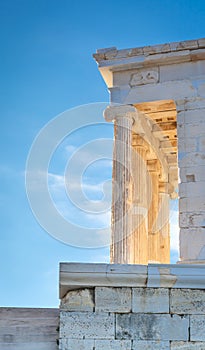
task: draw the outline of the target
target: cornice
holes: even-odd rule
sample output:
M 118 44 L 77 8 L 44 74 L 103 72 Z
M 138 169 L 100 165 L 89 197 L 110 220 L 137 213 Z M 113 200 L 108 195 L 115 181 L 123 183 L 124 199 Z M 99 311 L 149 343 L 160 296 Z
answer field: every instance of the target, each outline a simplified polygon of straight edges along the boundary
M 108 48 L 102 49 L 98 49 L 96 53 L 93 56 L 98 63 L 104 61 L 117 60 L 125 58 L 134 57 L 146 56 L 146 57 L 157 54 L 166 54 L 171 52 L 176 53 L 180 51 L 192 51 L 205 48 L 205 37 L 197 40 L 192 40 L 162 44 L 149 46 L 132 48 L 126 49 L 121 49 L 119 50 L 115 47 Z
M 171 288 L 203 289 L 205 289 L 205 265 L 191 264 L 193 265 L 179 264 L 148 264 L 148 266 L 142 265 L 100 264 L 76 263 L 60 263 L 60 298 L 64 297 L 68 291 L 77 289 L 92 288 L 99 286 L 116 287 L 138 287 Z
M 99 69 L 108 87 L 112 87 L 112 78 L 113 72 L 118 71 L 133 69 L 149 68 L 153 66 L 158 66 L 182 63 L 183 62 L 190 62 L 197 61 L 205 59 L 205 38 L 202 39 L 185 41 L 159 45 L 119 50 L 115 47 L 104 49 L 97 50 L 97 53 L 93 55 L 97 63 L 98 63 Z

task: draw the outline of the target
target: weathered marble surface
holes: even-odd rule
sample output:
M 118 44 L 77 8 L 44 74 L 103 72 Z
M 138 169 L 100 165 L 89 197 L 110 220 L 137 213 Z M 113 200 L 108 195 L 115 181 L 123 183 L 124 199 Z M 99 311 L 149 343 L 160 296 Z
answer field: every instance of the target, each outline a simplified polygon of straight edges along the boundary
M 85 339 L 83 338 L 98 339 L 114 339 L 115 337 L 114 318 L 114 314 L 110 314 L 101 312 L 102 313 L 84 312 L 71 312 L 61 311 L 60 316 L 60 338 Z
M 205 38 L 195 40 L 191 40 L 144 47 L 119 50 L 115 47 L 99 50 L 94 56 L 100 71 L 110 91 L 111 105 L 118 104 L 124 107 L 132 105 L 139 111 L 143 112 L 144 120 L 154 120 L 155 124 L 151 129 L 151 137 L 148 128 L 141 130 L 134 130 L 135 124 L 139 126 L 139 118 L 135 117 L 136 123 L 133 124 L 133 131 L 147 140 L 145 135 L 149 135 L 151 145 L 148 154 L 153 153 L 153 145 L 159 142 L 161 152 L 165 153 L 168 169 L 159 175 L 162 182 L 165 172 L 168 176 L 169 189 L 168 193 L 170 197 L 174 199 L 171 187 L 175 188 L 179 182 L 179 203 L 180 249 L 180 261 L 187 263 L 200 263 L 205 262 L 205 236 L 197 233 L 194 240 L 192 229 L 190 232 L 190 240 L 186 230 L 194 228 L 197 232 L 205 227 L 205 206 L 203 201 L 205 185 L 205 159 L 204 155 L 205 147 Z M 163 242 L 157 247 L 158 234 L 154 234 L 151 246 L 153 254 L 148 255 L 148 262 L 156 262 L 167 263 L 166 257 L 169 247 L 168 240 Z M 142 228 L 140 237 L 144 239 L 142 244 L 136 229 L 136 235 L 141 247 L 148 244 Z M 159 247 L 166 246 L 166 254 L 161 255 L 163 260 L 158 259 Z M 138 250 L 133 244 L 126 248 L 132 254 Z M 114 253 L 111 261 L 121 262 L 118 254 Z M 157 151 L 152 159 L 158 159 L 162 165 L 162 158 Z M 145 263 L 144 256 L 139 255 L 136 263 Z M 171 141 L 173 145 L 172 153 L 165 143 Z M 117 216 L 115 212 L 115 202 L 113 202 L 113 223 Z M 177 167 L 179 167 L 180 173 L 179 181 L 176 180 Z M 131 263 L 135 262 L 124 259 L 123 263 Z M 145 184 L 142 180 L 142 187 L 146 190 Z M 129 218 L 125 227 L 129 227 Z M 170 107 L 172 102 L 176 108 Z M 153 193 L 157 193 L 156 185 Z M 150 110 L 154 105 L 154 111 Z M 127 203 L 125 199 L 123 206 Z M 162 120 L 159 124 L 157 120 Z M 126 183 L 128 188 L 130 183 Z M 170 129 L 165 131 L 166 127 Z M 116 231 L 112 234 L 116 235 Z
M 84 289 L 98 287 L 113 287 L 126 288 L 131 287 L 174 288 L 205 289 L 205 266 L 198 264 L 194 265 L 184 264 L 148 264 L 148 266 L 138 265 L 103 264 L 77 263 L 60 263 L 60 297 L 63 299 L 68 292 L 77 289 Z M 92 304 L 92 300 L 90 300 L 91 306 Z M 69 295 L 67 297 L 69 301 Z
M 116 335 L 117 339 L 127 339 L 150 340 L 188 340 L 189 336 L 188 334 L 189 320 L 189 316 L 184 316 L 182 317 L 177 315 L 153 314 L 137 314 L 134 313 L 130 314 L 116 314 Z
M 94 311 L 94 294 L 92 289 L 84 289 L 82 290 L 70 291 L 70 292 L 65 295 L 65 296 L 61 301 L 61 310 L 74 311 Z
M 169 290 L 165 288 L 133 288 L 132 291 L 132 311 L 136 313 L 169 313 Z
M 197 349 L 201 350 L 205 348 L 205 338 L 204 334 L 205 320 L 205 265 L 188 265 L 150 264 L 146 267 L 141 265 L 69 264 L 63 263 L 61 267 L 60 280 L 63 279 L 63 290 L 68 292 L 61 298 L 60 315 L 60 350 L 142 350 L 160 350 L 183 349 L 188 350 Z M 75 276 L 78 282 L 78 289 L 76 289 L 76 283 Z M 143 285 L 140 284 L 142 280 L 142 272 L 144 280 Z M 96 287 L 94 281 L 98 282 Z
M 201 290 L 179 289 L 173 289 L 171 290 L 170 299 L 170 311 L 171 313 L 184 314 L 205 314 L 205 290 Z
M 60 313 L 58 309 L 32 308 L 22 308 L 2 307 L 0 310 L 0 350 L 58 350 L 58 341 L 59 335 L 58 331 L 59 323 L 59 315 Z
M 131 288 L 116 288 L 100 287 L 96 287 L 95 290 L 95 311 L 98 312 L 114 312 L 127 313 L 131 312 L 132 307 L 131 302 Z

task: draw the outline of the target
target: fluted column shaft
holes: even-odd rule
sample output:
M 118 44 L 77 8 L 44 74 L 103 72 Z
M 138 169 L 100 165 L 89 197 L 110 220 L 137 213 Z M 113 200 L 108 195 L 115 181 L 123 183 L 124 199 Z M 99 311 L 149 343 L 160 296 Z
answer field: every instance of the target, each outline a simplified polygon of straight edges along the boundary
M 170 263 L 170 232 L 169 213 L 169 203 L 170 197 L 168 191 L 168 184 L 166 183 L 160 183 L 159 186 L 159 230 L 160 250 L 160 262 L 163 263 Z
M 149 175 L 148 187 L 150 202 L 149 201 L 148 220 L 148 260 L 149 262 L 158 263 L 160 260 L 160 251 L 159 234 L 159 230 L 157 226 L 157 222 L 159 207 L 159 198 L 158 200 L 159 192 L 159 171 L 160 169 L 158 160 L 154 159 L 155 160 L 149 160 L 148 159 L 147 164 Z
M 104 114 L 106 121 L 114 121 L 114 131 L 115 135 L 114 139 L 113 160 L 113 186 L 112 209 L 112 218 L 111 227 L 112 231 L 111 235 L 111 250 L 110 257 L 111 263 L 118 263 L 125 264 L 131 262 L 132 246 L 131 248 L 132 218 L 132 143 L 132 136 L 133 114 L 137 112 L 133 106 L 111 106 L 106 109 Z
M 132 263 L 139 264 L 147 264 L 148 260 L 148 219 L 147 214 L 148 208 L 147 185 L 147 171 L 146 162 L 147 146 L 143 139 L 138 135 L 134 134 L 133 137 L 133 146 L 134 150 L 132 163 L 133 167 L 133 210 L 132 221 L 133 231 L 132 235 L 133 245 Z

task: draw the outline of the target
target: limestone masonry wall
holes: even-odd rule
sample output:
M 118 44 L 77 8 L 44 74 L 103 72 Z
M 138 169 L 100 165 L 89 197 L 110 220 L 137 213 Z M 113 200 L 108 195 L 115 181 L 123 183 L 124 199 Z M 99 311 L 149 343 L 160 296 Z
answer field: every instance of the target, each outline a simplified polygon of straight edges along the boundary
M 126 288 L 96 287 L 96 288 L 76 290 L 68 292 L 66 296 L 62 301 L 60 315 L 60 350 L 126 350 L 157 349 L 161 350 L 176 349 L 195 349 L 205 350 L 205 290 L 180 289 L 158 288 Z
M 161 283 L 164 287 L 120 287 L 113 287 L 114 280 L 109 270 L 104 280 L 105 286 L 99 286 L 103 282 L 103 278 L 97 282 L 96 273 L 100 265 L 93 265 L 93 278 L 96 282 L 98 286 L 89 288 L 86 287 L 75 290 L 69 290 L 61 300 L 60 313 L 60 350 L 151 350 L 186 349 L 205 350 L 205 289 L 180 288 L 176 288 L 175 281 L 180 278 L 170 274 L 167 268 L 167 278 L 162 277 Z M 190 280 L 190 275 L 194 272 L 191 267 L 186 266 L 187 281 Z M 76 275 L 76 281 L 79 277 L 80 266 Z M 196 275 L 200 274 L 203 281 L 202 273 L 195 271 Z M 133 266 L 127 266 L 127 273 Z M 133 285 L 137 283 L 137 277 L 135 281 L 133 276 Z M 159 269 L 165 269 L 165 267 L 159 265 Z M 169 281 L 172 276 L 172 288 Z M 69 282 L 75 283 L 72 277 Z M 88 272 L 86 272 L 88 280 L 90 279 Z M 118 275 L 120 279 L 119 266 Z M 81 265 L 83 276 L 83 266 Z M 110 287 L 108 284 L 110 278 Z M 84 281 L 86 284 L 86 277 Z

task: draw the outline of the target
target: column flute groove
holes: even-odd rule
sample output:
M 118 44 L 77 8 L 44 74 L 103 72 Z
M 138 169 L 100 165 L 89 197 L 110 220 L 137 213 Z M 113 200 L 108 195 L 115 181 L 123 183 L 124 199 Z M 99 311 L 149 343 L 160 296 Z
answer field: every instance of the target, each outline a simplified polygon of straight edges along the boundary
M 132 174 L 132 129 L 134 114 L 136 113 L 136 109 L 131 106 L 112 106 L 105 109 L 104 116 L 107 121 L 114 121 L 114 131 L 115 135 L 114 139 L 113 158 L 113 184 L 112 201 L 111 242 L 111 252 L 110 257 L 111 263 L 118 263 L 125 264 L 130 263 L 130 259 L 132 251 L 131 242 L 132 220 Z

